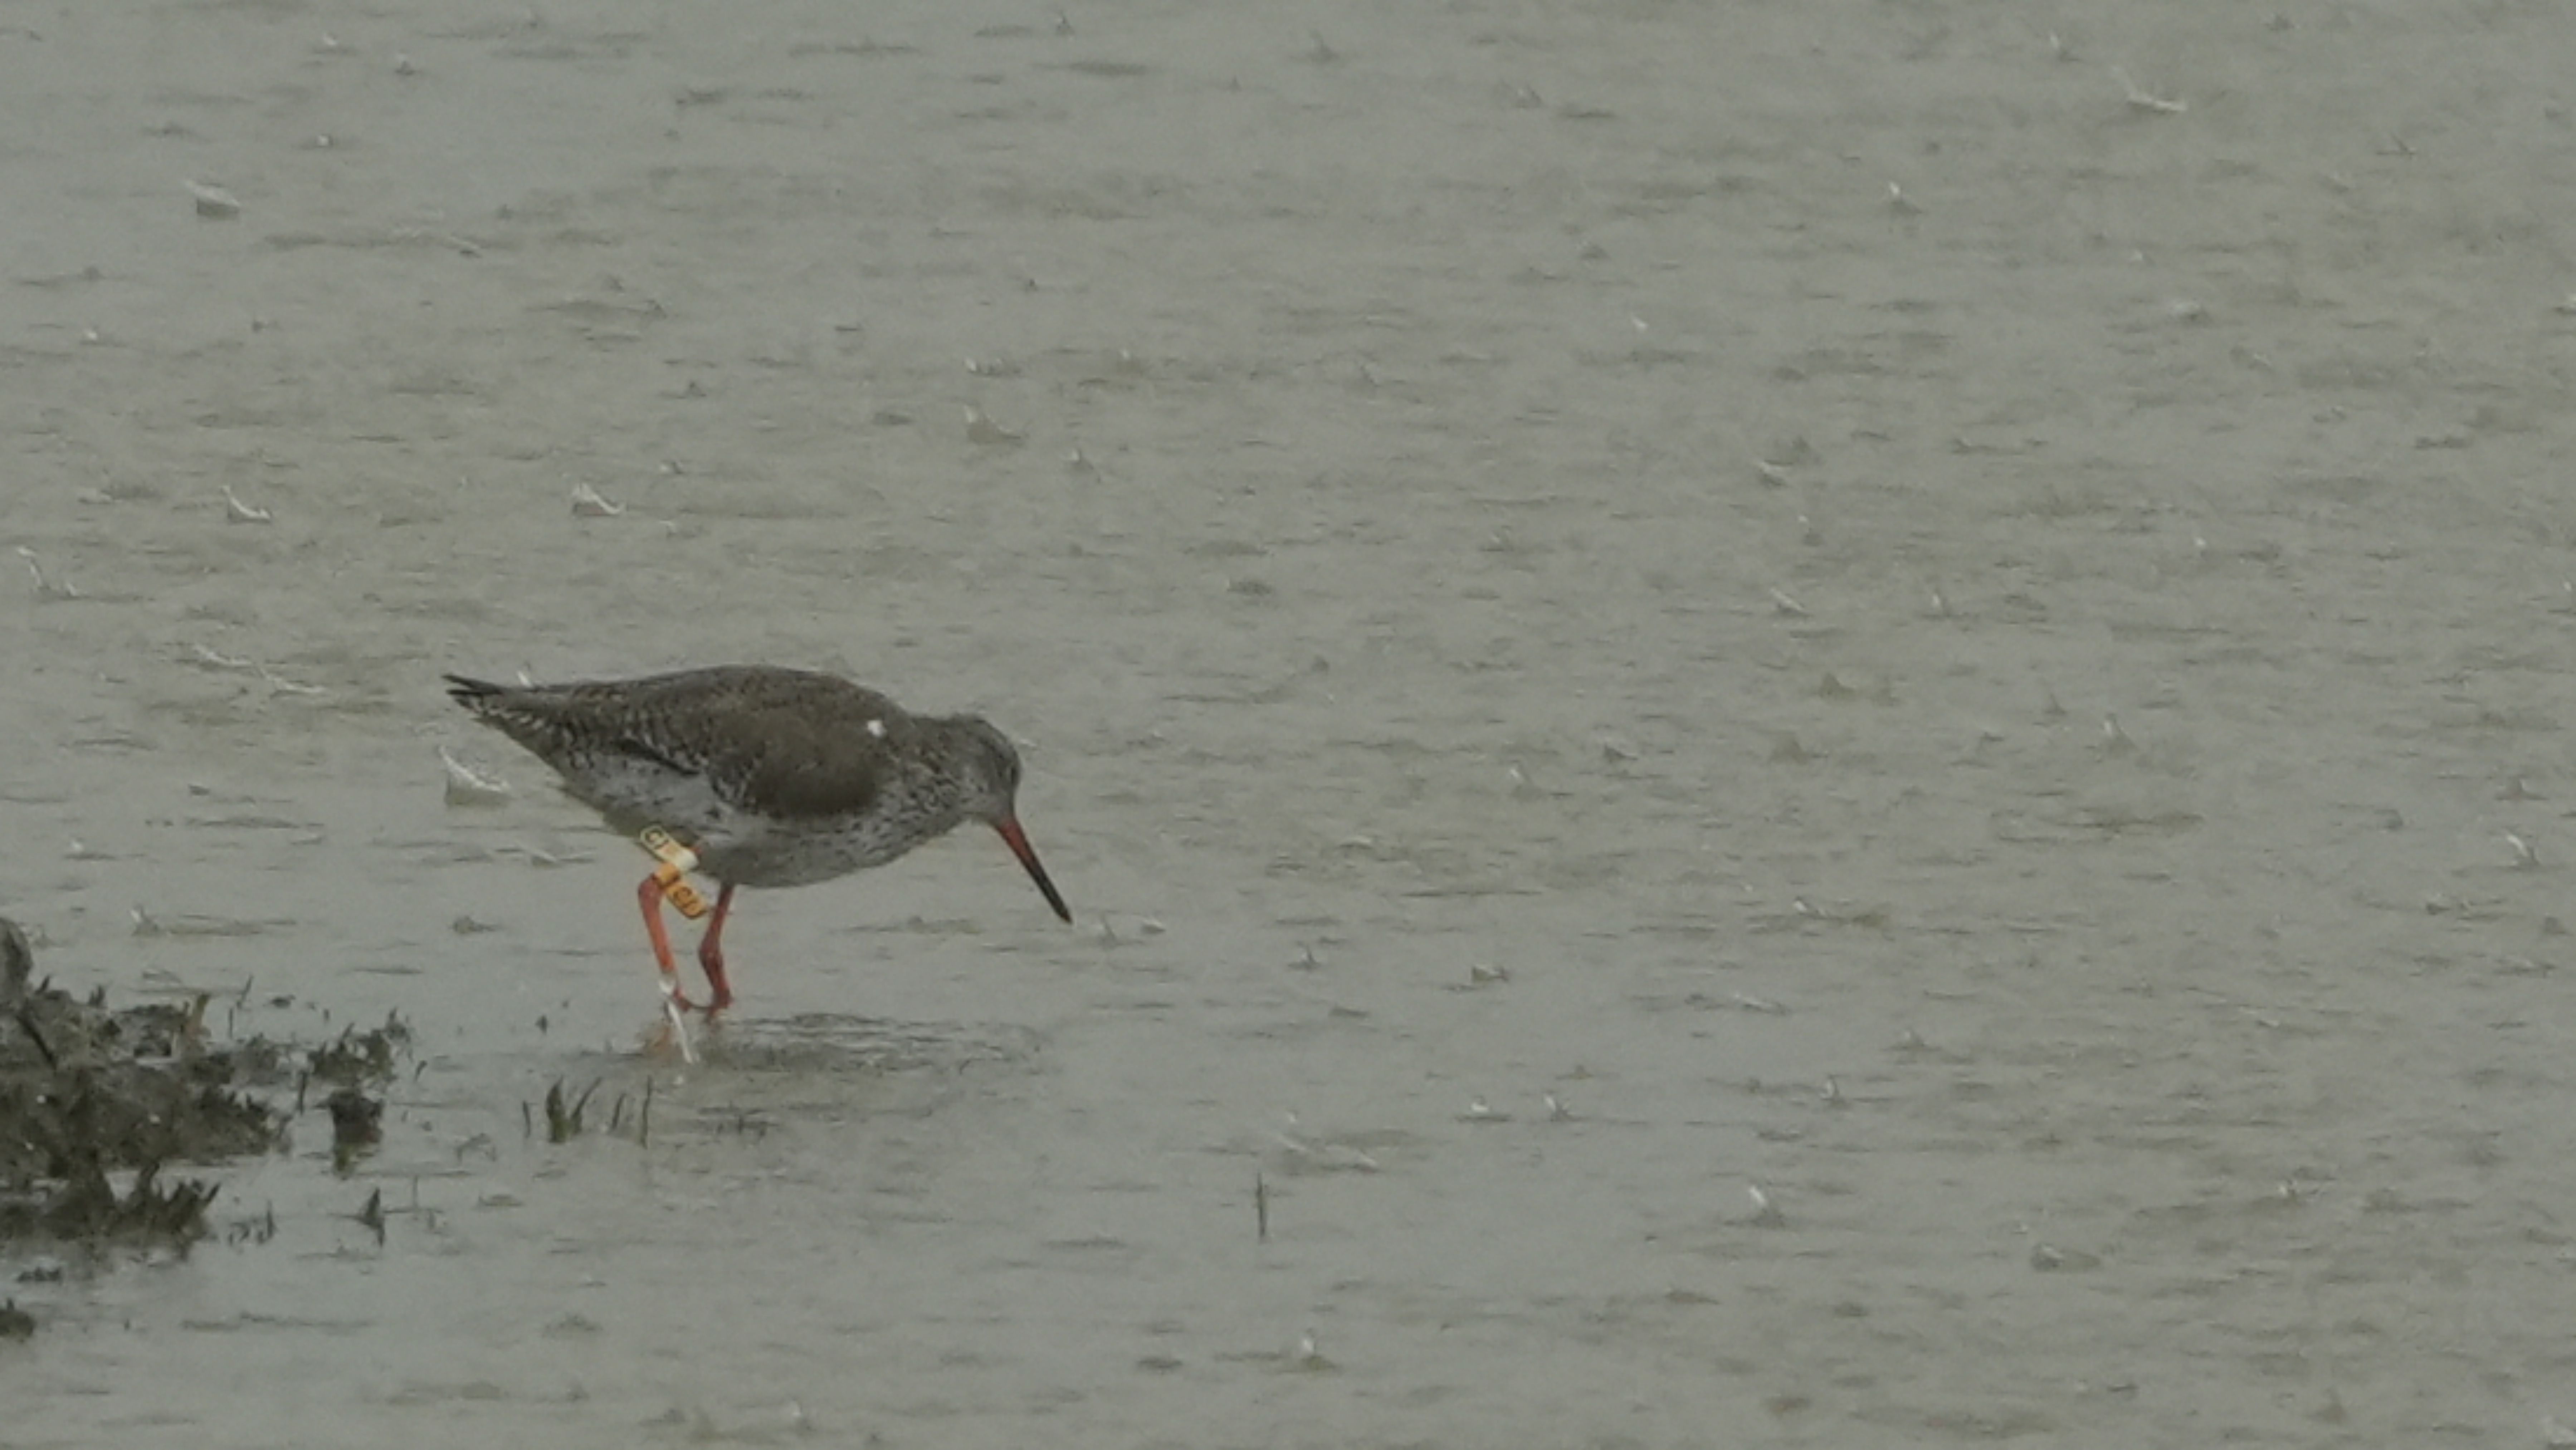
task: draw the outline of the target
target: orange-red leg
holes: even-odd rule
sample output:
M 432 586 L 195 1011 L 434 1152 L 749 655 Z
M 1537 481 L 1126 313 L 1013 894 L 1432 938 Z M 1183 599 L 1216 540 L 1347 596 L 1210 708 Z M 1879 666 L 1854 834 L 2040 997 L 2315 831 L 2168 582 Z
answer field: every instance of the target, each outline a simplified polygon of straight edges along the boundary
M 684 1011 L 694 1006 L 679 988 L 675 961 L 663 923 L 661 910 L 665 897 L 665 884 L 659 873 L 646 877 L 638 889 L 638 897 L 665 993 Z
M 721 933 L 727 920 L 735 889 L 732 883 L 721 885 L 717 900 L 699 946 L 698 958 L 712 995 L 705 1011 L 710 1018 L 727 1008 L 733 1000 L 720 943 Z

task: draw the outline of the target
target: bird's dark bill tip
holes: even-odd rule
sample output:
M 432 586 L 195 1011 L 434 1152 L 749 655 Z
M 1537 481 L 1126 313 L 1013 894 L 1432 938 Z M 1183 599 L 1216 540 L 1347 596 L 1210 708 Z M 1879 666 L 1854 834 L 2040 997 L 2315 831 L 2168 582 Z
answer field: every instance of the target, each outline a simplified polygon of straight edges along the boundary
M 1016 818 L 1007 816 L 994 823 L 998 832 L 1029 874 L 1056 915 L 1069 925 L 1073 920 L 1070 910 L 1043 867 Z

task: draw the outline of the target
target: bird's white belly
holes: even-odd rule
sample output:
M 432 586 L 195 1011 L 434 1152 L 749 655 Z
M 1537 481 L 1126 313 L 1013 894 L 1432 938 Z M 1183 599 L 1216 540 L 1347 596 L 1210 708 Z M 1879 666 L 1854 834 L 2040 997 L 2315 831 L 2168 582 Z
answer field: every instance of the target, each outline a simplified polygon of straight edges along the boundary
M 601 813 L 613 830 L 632 836 L 653 825 L 664 829 L 698 855 L 701 870 L 718 881 L 741 886 L 773 888 L 813 884 L 891 861 L 923 841 L 954 827 L 956 819 L 909 818 L 882 811 L 835 817 L 783 819 L 743 809 L 720 797 L 703 777 L 664 769 L 651 761 L 594 762 L 575 796 Z

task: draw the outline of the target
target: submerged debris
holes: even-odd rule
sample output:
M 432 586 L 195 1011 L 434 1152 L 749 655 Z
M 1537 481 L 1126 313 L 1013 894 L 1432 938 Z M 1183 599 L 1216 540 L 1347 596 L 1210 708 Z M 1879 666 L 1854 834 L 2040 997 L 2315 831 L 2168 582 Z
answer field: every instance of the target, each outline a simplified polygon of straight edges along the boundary
M 581 1135 L 584 1130 L 584 1111 L 601 1083 L 595 1081 L 575 1098 L 567 1098 L 562 1080 L 558 1078 L 549 1088 L 544 1105 L 550 1143 L 561 1144 Z
M 408 1046 L 411 1036 L 409 1026 L 398 1017 L 389 1017 L 383 1027 L 366 1031 L 346 1030 L 336 1041 L 311 1049 L 309 1075 L 315 1081 L 349 1086 L 364 1081 L 382 1081 L 390 1077 L 397 1051 Z
M 347 1174 L 360 1159 L 381 1143 L 383 1101 L 369 1097 L 355 1086 L 344 1086 L 334 1090 L 323 1104 L 333 1124 L 333 1151 L 335 1171 Z

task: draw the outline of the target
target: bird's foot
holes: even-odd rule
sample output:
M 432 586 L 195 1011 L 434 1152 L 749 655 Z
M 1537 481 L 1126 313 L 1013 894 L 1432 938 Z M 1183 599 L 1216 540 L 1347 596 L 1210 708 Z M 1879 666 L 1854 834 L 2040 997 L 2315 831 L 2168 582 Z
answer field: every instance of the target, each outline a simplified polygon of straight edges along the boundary
M 730 992 L 720 992 L 706 1002 L 696 1001 L 675 985 L 669 985 L 664 988 L 665 1003 L 681 1014 L 695 1013 L 711 1022 L 730 1007 L 732 1000 Z
M 734 1000 L 722 954 L 711 946 L 701 949 L 700 964 L 707 981 L 710 997 L 702 1011 L 711 1020 L 730 1006 Z
M 661 1024 L 649 1041 L 648 1050 L 658 1052 L 675 1047 L 683 1062 L 693 1065 L 699 1061 L 686 1024 L 686 1011 L 690 1005 L 677 990 L 667 990 L 665 998 Z

